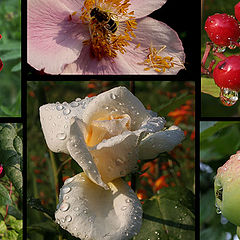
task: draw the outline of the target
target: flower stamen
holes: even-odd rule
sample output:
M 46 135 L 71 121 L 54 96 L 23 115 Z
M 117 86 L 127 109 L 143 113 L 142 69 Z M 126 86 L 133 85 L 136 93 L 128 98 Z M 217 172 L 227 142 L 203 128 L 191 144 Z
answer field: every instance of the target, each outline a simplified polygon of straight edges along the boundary
M 129 41 L 136 37 L 133 30 L 137 28 L 137 24 L 134 17 L 134 10 L 128 13 L 128 9 L 130 5 L 129 0 L 97 0 L 99 1 L 91 0 L 85 0 L 84 5 L 82 12 L 79 18 L 82 23 L 89 25 L 90 39 L 83 41 L 83 45 L 90 45 L 92 55 L 100 60 L 104 57 L 116 57 L 118 52 L 123 54 L 126 52 L 125 47 L 129 45 Z M 75 11 L 72 16 L 76 15 Z
M 174 57 L 168 56 L 162 57 L 164 56 L 160 56 L 160 54 L 166 47 L 166 45 L 163 46 L 158 50 L 152 46 L 152 43 L 148 49 L 147 48 L 148 52 L 146 59 L 142 62 L 137 64 L 148 66 L 145 69 L 144 67 L 144 71 L 148 71 L 151 69 L 155 69 L 153 70 L 160 73 L 166 71 L 166 69 L 169 69 L 175 66 L 176 62 L 173 62 Z

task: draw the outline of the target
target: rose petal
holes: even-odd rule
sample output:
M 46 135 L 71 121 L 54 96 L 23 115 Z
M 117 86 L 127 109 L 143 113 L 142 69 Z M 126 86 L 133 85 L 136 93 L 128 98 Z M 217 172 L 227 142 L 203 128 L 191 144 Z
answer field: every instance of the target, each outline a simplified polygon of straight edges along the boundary
M 159 153 L 167 151 L 170 151 L 184 139 L 184 134 L 182 130 L 179 127 L 175 126 L 171 126 L 169 129 L 151 134 L 150 134 L 141 141 L 139 148 L 139 157 L 141 160 L 148 159 L 152 159 L 156 157 Z
M 138 129 L 141 125 L 149 116 L 149 114 L 139 99 L 132 94 L 126 87 L 117 87 L 96 96 L 87 107 L 84 115 L 83 120 L 87 125 L 91 123 L 91 121 L 105 117 L 112 114 L 117 115 L 128 114 L 131 119 L 131 131 Z
M 165 4 L 167 0 L 130 0 L 131 4 L 129 7 L 128 13 L 129 12 L 134 11 L 134 17 L 137 18 L 141 18 L 146 16 L 150 14 L 154 11 L 160 8 Z
M 96 164 L 104 182 L 108 183 L 114 179 L 125 176 L 131 172 L 137 167 L 138 153 L 137 144 L 138 146 L 138 136 L 133 132 L 127 131 L 122 134 L 104 141 L 100 143 L 96 146 L 90 150 Z
M 110 240 L 130 239 L 139 232 L 142 220 L 142 211 L 141 204 L 134 192 L 122 179 L 118 179 L 109 184 L 110 190 L 105 190 L 89 180 L 83 172 L 71 178 L 66 180 L 60 192 L 59 203 L 58 208 L 55 214 L 56 221 L 63 228 L 70 232 L 74 236 L 82 239 L 83 240 L 88 239 L 101 240 L 105 239 Z
M 82 131 L 81 130 L 83 127 L 83 122 L 77 118 L 72 118 L 71 121 L 70 131 L 70 135 L 69 139 L 67 143 L 67 148 L 69 152 L 69 153 L 76 162 L 81 166 L 83 170 L 92 181 L 97 184 L 106 189 L 108 189 L 107 185 L 103 183 L 102 179 L 90 153 L 87 148 Z
M 76 116 L 81 118 L 85 108 L 94 98 L 86 98 L 80 101 L 74 101 L 70 103 L 65 102 L 62 104 L 59 103 L 55 104 L 48 104 L 41 106 L 39 110 L 40 114 L 40 119 L 43 132 L 49 149 L 54 152 L 61 152 L 68 153 L 66 144 L 68 140 L 69 136 L 70 126 L 70 119 Z
M 40 0 L 32 0 L 28 2 L 28 6 L 27 29 L 28 35 L 27 39 L 28 43 L 27 53 L 28 57 L 28 63 L 38 70 L 44 69 L 45 73 L 58 74 L 62 72 L 65 65 L 74 62 L 79 56 L 82 46 L 82 41 L 89 37 L 89 33 L 88 26 L 81 24 L 75 24 L 67 19 L 72 12 L 72 10 L 68 9 L 65 4 L 60 1 L 48 0 L 50 1 Z

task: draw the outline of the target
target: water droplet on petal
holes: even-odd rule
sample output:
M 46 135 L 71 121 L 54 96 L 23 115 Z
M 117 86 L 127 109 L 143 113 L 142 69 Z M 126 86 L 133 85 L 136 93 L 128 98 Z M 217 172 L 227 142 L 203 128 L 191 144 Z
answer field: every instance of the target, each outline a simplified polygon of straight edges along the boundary
M 70 105 L 71 107 L 75 107 L 79 106 L 79 102 L 75 101 L 71 102 Z
M 58 105 L 57 104 L 56 109 L 59 111 L 64 109 L 64 106 L 62 105 Z
M 72 220 L 72 217 L 69 215 L 67 215 L 65 219 L 68 223 L 69 222 Z
M 228 88 L 221 88 L 220 95 L 220 99 L 223 105 L 228 106 L 232 106 L 237 102 L 238 98 L 238 92 L 230 89 Z
M 132 202 L 132 200 L 130 199 L 126 199 L 125 202 L 128 203 Z
M 116 99 L 116 95 L 112 93 L 110 94 L 110 98 L 115 99 Z
M 83 213 L 86 214 L 87 214 L 87 210 L 84 210 Z
M 70 204 L 66 202 L 63 202 L 60 207 L 60 210 L 64 212 L 68 210 L 70 206 Z
M 66 115 L 70 114 L 71 112 L 71 110 L 69 109 L 64 109 L 63 114 Z
M 122 209 L 120 210 L 125 211 L 127 208 L 127 206 L 124 206 L 120 208 Z
M 62 190 L 62 192 L 66 194 L 67 193 L 71 191 L 71 188 L 69 187 L 64 187 Z
M 61 132 L 56 135 L 56 136 L 59 140 L 63 140 L 66 139 L 66 134 L 63 132 Z
M 81 98 L 76 98 L 75 100 L 76 102 L 80 102 L 81 100 Z
M 64 184 L 67 184 L 73 181 L 73 178 L 69 178 L 65 180 Z

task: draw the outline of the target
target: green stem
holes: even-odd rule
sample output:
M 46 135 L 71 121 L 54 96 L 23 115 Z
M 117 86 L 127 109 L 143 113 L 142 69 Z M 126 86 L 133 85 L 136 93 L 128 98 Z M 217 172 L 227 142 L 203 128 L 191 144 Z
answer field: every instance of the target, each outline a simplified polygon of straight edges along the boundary
M 56 197 L 56 206 L 58 203 L 58 197 L 59 191 L 58 180 L 57 169 L 55 159 L 54 154 L 50 149 L 49 151 L 50 157 L 52 168 L 54 180 L 55 191 Z

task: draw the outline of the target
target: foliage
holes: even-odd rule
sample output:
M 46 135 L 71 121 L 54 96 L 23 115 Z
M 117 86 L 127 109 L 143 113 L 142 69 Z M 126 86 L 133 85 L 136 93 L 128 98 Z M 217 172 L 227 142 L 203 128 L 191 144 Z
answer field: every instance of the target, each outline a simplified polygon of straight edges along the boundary
M 207 75 L 202 75 L 201 83 L 202 87 L 201 102 L 202 107 L 201 111 L 202 115 L 207 117 L 212 116 L 221 116 L 219 117 L 228 116 L 240 115 L 239 100 L 234 106 L 230 107 L 223 106 L 219 99 L 219 92 L 220 94 L 219 88 L 215 83 L 213 79 L 206 76 Z M 204 29 L 204 25 L 207 17 L 216 13 L 226 13 L 230 15 L 234 15 L 234 7 L 240 0 L 221 0 L 217 1 L 211 0 L 204 0 L 203 12 L 202 16 L 201 37 L 201 56 L 203 57 L 204 52 L 206 47 L 206 42 L 209 42 L 210 40 L 207 36 L 206 32 Z M 239 47 L 233 50 L 227 49 L 224 53 L 225 56 L 240 54 Z M 205 65 L 208 66 L 211 60 L 216 60 L 216 64 L 214 66 L 221 60 L 217 57 L 210 54 Z
M 155 82 L 147 81 L 145 82 L 135 81 L 135 95 L 142 101 L 146 108 L 151 109 L 167 119 L 168 126 L 175 124 L 180 126 L 185 132 L 186 138 L 182 144 L 169 153 L 162 153 L 155 159 L 138 162 L 139 170 L 135 173 L 124 178 L 131 186 L 136 185 L 136 192 L 138 197 L 142 202 L 145 213 L 143 226 L 141 231 L 145 234 L 140 233 L 135 239 L 159 238 L 155 233 L 156 231 L 167 239 L 181 239 L 188 234 L 189 239 L 194 239 L 194 214 L 192 205 L 194 201 L 194 141 L 195 137 L 194 122 L 194 82 Z M 129 89 L 130 84 L 126 81 L 118 82 L 90 80 L 92 81 L 70 82 L 28 82 L 28 104 L 27 108 L 28 124 L 28 144 L 27 148 L 28 154 L 27 168 L 28 174 L 27 182 L 28 186 L 27 193 L 28 197 L 27 226 L 29 239 L 37 239 L 41 240 L 46 239 L 76 239 L 67 232 L 61 229 L 54 221 L 54 213 L 58 202 L 59 188 L 63 185 L 63 181 L 72 176 L 82 171 L 78 164 L 68 156 L 64 154 L 55 154 L 48 150 L 41 130 L 38 112 L 39 107 L 46 103 L 61 101 L 65 101 L 70 102 L 78 97 L 83 98 L 86 96 L 90 97 L 117 86 L 125 86 Z M 160 199 L 166 202 L 159 209 L 157 203 Z M 168 208 L 171 209 L 171 213 L 164 215 L 163 211 L 168 212 Z M 169 227 L 169 234 L 164 229 Z M 156 226 L 157 228 L 150 227 L 148 226 Z M 151 205 L 152 202 L 156 204 Z
M 214 190 L 214 177 L 218 168 L 224 164 L 228 160 L 231 155 L 235 154 L 240 147 L 239 137 L 240 131 L 240 122 L 234 121 L 226 122 L 222 121 L 220 122 L 201 122 L 200 129 L 201 134 L 200 137 L 200 161 L 201 159 L 200 172 L 200 223 L 201 239 L 220 239 L 218 240 L 232 239 L 236 240 L 236 226 L 227 221 L 224 217 L 216 213 Z
M 22 240 L 22 233 L 23 229 L 22 222 L 22 168 L 21 169 L 22 163 L 22 124 L 18 124 L 0 123 L 0 150 L 1 158 L 0 163 L 1 163 L 6 174 L 0 179 L 0 239 L 7 240 Z
M 0 96 L 0 116 L 9 116 L 13 117 L 16 116 L 20 116 L 21 108 L 21 98 L 20 81 L 21 59 L 21 10 L 21 5 L 20 1 L 14 0 L 0 0 L 0 26 L 2 38 L 0 44 L 0 58 L 2 59 L 4 67 L 0 73 L 1 82 L 0 85 L 1 89 Z

